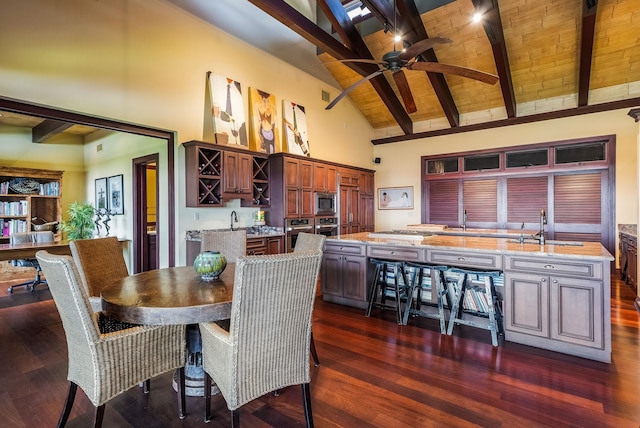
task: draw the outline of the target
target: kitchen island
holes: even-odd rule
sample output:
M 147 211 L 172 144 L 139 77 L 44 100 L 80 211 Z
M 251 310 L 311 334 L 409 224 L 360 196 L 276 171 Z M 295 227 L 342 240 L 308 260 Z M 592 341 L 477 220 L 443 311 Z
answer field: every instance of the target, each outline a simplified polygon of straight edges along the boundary
M 324 300 L 365 309 L 373 269 L 368 258 L 415 262 L 434 265 L 503 272 L 505 284 L 502 288 L 505 340 L 609 363 L 611 359 L 610 316 L 610 270 L 613 257 L 600 243 L 551 241 L 542 246 L 528 238 L 522 243 L 516 238 L 475 236 L 471 233 L 467 235 L 441 235 L 436 232 L 423 234 L 363 233 L 343 235 L 327 239 L 321 277 Z

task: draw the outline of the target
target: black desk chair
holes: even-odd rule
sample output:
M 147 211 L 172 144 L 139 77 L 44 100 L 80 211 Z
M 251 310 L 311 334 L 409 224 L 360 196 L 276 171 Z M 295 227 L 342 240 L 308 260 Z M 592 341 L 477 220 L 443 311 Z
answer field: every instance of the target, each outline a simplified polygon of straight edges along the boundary
M 12 293 L 14 288 L 24 286 L 27 290 L 34 291 L 39 284 L 46 284 L 46 279 L 41 278 L 41 269 L 36 258 L 30 258 L 28 259 L 19 259 L 11 261 L 13 266 L 18 267 L 22 267 L 35 268 L 36 272 L 35 278 L 36 279 L 19 284 L 13 285 L 8 288 L 8 293 Z M 12 233 L 10 236 L 10 244 L 12 245 L 16 244 L 33 243 L 54 242 L 54 234 L 50 231 L 39 231 L 37 232 L 32 232 Z

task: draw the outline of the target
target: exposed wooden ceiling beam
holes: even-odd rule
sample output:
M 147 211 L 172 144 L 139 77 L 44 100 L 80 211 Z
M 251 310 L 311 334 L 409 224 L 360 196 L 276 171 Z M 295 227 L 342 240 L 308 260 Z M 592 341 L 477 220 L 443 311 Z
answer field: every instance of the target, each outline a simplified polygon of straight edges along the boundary
M 578 106 L 586 106 L 588 103 L 593 46 L 594 42 L 595 27 L 597 4 L 597 0 L 583 0 L 581 41 L 579 78 L 578 101 Z
M 613 101 L 611 102 L 578 107 L 564 110 L 557 110 L 543 113 L 511 118 L 506 119 L 463 126 L 455 128 L 450 128 L 416 133 L 410 136 L 400 136 L 375 139 L 371 141 L 373 145 L 385 144 L 433 137 L 502 127 L 569 117 L 620 109 L 624 108 L 633 107 L 640 105 L 640 97 L 623 100 Z M 640 109 L 637 109 L 638 117 L 634 117 L 630 112 L 629 115 L 640 121 Z
M 472 0 L 476 11 L 483 15 L 483 25 L 486 33 L 491 44 L 498 75 L 500 79 L 500 84 L 507 115 L 510 118 L 516 116 L 516 103 L 508 58 L 498 4 L 497 0 Z
M 358 54 L 341 43 L 289 5 L 284 0 L 248 0 L 253 4 L 275 19 L 282 23 L 319 48 L 340 60 L 358 58 Z M 372 85 L 398 124 L 405 134 L 411 134 L 413 130 L 413 123 L 389 83 L 383 75 L 370 80 Z M 367 76 L 372 73 L 379 70 L 379 66 L 372 64 L 348 62 L 345 65 L 363 76 Z
M 72 126 L 73 126 L 73 123 L 55 120 L 44 120 L 44 121 L 32 128 L 32 143 L 43 143 L 48 139 L 54 136 L 63 132 Z
M 396 4 L 397 11 L 393 10 L 392 6 L 388 3 L 381 0 L 362 0 L 368 7 L 372 7 L 377 10 L 376 16 L 382 16 L 382 19 L 387 22 L 392 26 L 396 25 L 397 14 L 401 16 L 398 26 L 403 28 L 403 37 L 412 44 L 429 37 L 420 17 L 420 14 L 415 4 L 412 0 L 398 0 Z M 459 114 L 446 80 L 443 74 L 439 73 L 432 73 L 426 72 L 428 77 L 445 115 L 447 118 L 451 127 L 459 126 Z M 438 62 L 437 58 L 432 48 L 419 55 L 423 60 L 431 62 Z

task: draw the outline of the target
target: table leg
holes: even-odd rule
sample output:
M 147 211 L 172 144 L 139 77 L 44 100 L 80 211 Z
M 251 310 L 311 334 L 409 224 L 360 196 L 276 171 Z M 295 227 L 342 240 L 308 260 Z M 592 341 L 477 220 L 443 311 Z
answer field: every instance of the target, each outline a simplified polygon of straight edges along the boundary
M 185 367 L 185 394 L 188 396 L 204 396 L 204 370 L 202 366 L 202 345 L 200 331 L 197 324 L 191 324 L 186 326 L 187 361 Z M 173 386 L 174 390 L 178 391 L 178 375 L 176 370 L 173 377 Z M 219 393 L 218 385 L 212 384 L 211 391 L 212 396 Z

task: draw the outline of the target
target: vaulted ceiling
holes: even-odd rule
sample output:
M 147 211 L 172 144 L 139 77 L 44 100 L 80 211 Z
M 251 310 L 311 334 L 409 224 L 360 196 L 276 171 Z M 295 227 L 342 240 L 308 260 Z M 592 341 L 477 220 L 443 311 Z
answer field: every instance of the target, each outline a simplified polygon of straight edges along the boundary
M 419 56 L 417 60 L 464 66 L 500 76 L 499 84 L 491 85 L 452 74 L 403 70 L 416 107 L 407 109 L 392 72 L 385 72 L 359 86 L 348 95 L 381 137 L 374 144 L 546 119 L 640 105 L 640 0 L 452 0 L 362 0 L 363 5 L 372 11 L 370 20 L 356 23 L 346 16 L 345 5 L 353 1 L 317 0 L 318 14 L 315 23 L 281 0 L 249 0 L 254 5 L 316 46 L 319 57 L 343 89 L 380 69 L 378 64 L 336 61 L 357 58 L 379 60 L 387 52 L 394 50 L 393 29 L 401 34 L 404 46 L 409 46 L 425 38 L 444 37 L 451 39 L 451 43 L 436 45 Z M 472 15 L 479 11 L 483 17 L 482 23 L 472 23 Z

